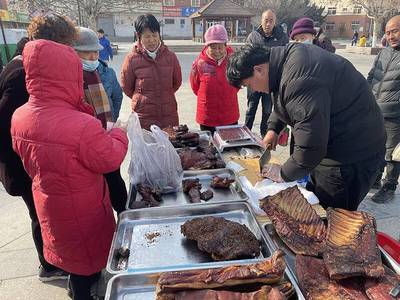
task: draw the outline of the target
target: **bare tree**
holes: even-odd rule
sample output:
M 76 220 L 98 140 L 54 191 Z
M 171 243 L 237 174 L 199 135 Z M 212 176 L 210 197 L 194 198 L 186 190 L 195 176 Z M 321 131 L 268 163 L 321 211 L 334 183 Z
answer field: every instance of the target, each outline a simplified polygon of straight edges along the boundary
M 374 47 L 376 46 L 378 37 L 380 33 L 383 23 L 390 17 L 397 13 L 400 7 L 400 0 L 346 0 L 342 1 L 336 0 L 321 0 L 319 1 L 325 5 L 338 5 L 340 2 L 344 5 L 358 5 L 362 7 L 366 12 L 368 17 L 373 20 L 372 45 Z
M 148 8 L 151 6 L 152 0 L 70 0 L 72 1 L 64 0 L 16 0 L 10 1 L 9 6 L 12 8 L 24 9 L 31 13 L 38 10 L 51 11 L 55 13 L 68 16 L 76 20 L 78 24 L 95 29 L 96 27 L 96 21 L 100 14 L 106 12 L 115 12 L 119 13 L 124 12 L 132 12 L 138 8 Z
M 381 28 L 384 21 L 391 15 L 395 12 L 397 12 L 400 6 L 400 0 L 351 0 L 352 4 L 359 5 L 364 8 L 367 13 L 368 17 L 373 20 L 373 30 L 372 43 L 372 47 L 375 47 L 377 43 L 377 39 Z

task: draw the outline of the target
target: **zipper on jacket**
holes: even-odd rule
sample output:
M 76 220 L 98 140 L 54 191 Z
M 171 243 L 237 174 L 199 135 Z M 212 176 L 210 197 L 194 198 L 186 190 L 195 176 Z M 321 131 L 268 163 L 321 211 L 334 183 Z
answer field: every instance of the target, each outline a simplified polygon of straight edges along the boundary
M 383 73 L 382 80 L 381 80 L 376 93 L 376 100 L 378 100 L 380 95 L 382 85 L 387 72 L 390 65 L 392 61 L 394 53 L 395 50 L 392 49 L 390 58 L 388 63 Z

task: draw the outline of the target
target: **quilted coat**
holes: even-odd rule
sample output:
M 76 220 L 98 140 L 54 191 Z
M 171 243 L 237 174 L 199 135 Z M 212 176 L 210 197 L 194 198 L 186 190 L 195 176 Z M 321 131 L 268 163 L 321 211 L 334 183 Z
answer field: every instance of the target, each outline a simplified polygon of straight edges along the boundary
M 115 227 L 115 221 L 110 202 L 108 189 L 103 174 L 113 171 L 119 168 L 127 152 L 128 142 L 126 135 L 121 129 L 113 129 L 107 133 L 102 127 L 100 121 L 94 118 L 91 107 L 83 103 L 83 74 L 80 60 L 72 48 L 46 40 L 36 40 L 27 44 L 23 53 L 23 61 L 26 74 L 27 90 L 30 96 L 28 102 L 16 110 L 12 118 L 11 131 L 14 149 L 21 158 L 25 169 L 32 179 L 32 189 L 35 205 L 40 223 L 44 245 L 44 256 L 48 262 L 68 272 L 86 276 L 97 272 L 105 267 Z
M 138 115 L 142 128 L 147 129 L 154 124 L 162 128 L 179 124 L 177 108 L 177 103 L 175 97 L 175 93 L 179 88 L 182 82 L 181 69 L 176 55 L 172 52 L 163 43 L 159 48 L 155 60 L 149 57 L 145 50 L 140 43 L 137 43 L 131 53 L 127 55 L 123 64 L 121 75 L 121 86 L 125 94 L 132 99 L 131 107 Z
M 197 105 L 196 120 L 199 124 L 212 127 L 218 126 L 229 125 L 237 122 L 239 117 L 238 96 L 237 98 L 238 89 L 230 85 L 226 78 L 226 70 L 228 58 L 233 52 L 232 48 L 228 47 L 226 58 L 218 65 L 216 61 L 206 55 L 207 47 L 205 47 L 197 59 L 193 63 L 190 76 L 190 81 L 193 92 L 197 95 Z

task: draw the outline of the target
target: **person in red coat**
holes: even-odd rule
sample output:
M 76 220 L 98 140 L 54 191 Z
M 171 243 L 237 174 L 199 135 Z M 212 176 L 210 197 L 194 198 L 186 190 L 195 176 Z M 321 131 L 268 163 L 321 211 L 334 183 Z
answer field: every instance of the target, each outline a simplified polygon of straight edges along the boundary
M 196 120 L 200 125 L 201 130 L 208 130 L 214 132 L 216 126 L 231 125 L 237 124 L 239 117 L 238 97 L 237 99 L 238 89 L 230 85 L 226 78 L 226 69 L 228 59 L 233 52 L 232 48 L 227 46 L 228 38 L 227 32 L 224 26 L 220 25 L 213 25 L 205 32 L 205 39 L 206 45 L 198 57 L 193 63 L 190 76 L 190 81 L 193 92 L 197 95 L 197 103 Z
M 121 86 L 125 94 L 132 99 L 131 105 L 132 111 L 137 113 L 140 121 L 141 127 L 148 130 L 153 124 L 163 128 L 171 126 L 179 125 L 179 121 L 175 93 L 180 87 L 182 82 L 181 67 L 175 54 L 168 49 L 161 39 L 160 34 L 160 24 L 152 14 L 140 15 L 135 22 L 135 28 L 138 41 L 135 45 L 131 53 L 127 55 L 124 61 L 121 72 Z
M 91 106 L 83 102 L 83 73 L 80 59 L 71 47 L 46 40 L 36 40 L 26 44 L 23 54 L 23 64 L 26 74 L 26 85 L 29 96 L 28 102 L 17 109 L 13 115 L 11 123 L 11 134 L 14 151 L 21 157 L 23 165 L 32 180 L 32 189 L 35 205 L 41 228 L 44 246 L 44 256 L 48 262 L 69 273 L 73 299 L 91 299 L 90 286 L 98 279 L 101 270 L 105 267 L 115 227 L 115 221 L 110 201 L 108 189 L 103 174 L 119 168 L 127 152 L 128 142 L 126 132 L 119 128 L 114 128 L 109 131 L 104 130 L 100 121 L 93 116 L 94 111 Z

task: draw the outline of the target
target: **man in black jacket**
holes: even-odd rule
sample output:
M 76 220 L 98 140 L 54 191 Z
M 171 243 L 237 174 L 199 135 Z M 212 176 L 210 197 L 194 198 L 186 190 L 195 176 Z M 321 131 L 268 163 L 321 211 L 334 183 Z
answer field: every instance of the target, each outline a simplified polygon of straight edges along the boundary
M 383 49 L 376 58 L 372 68 L 368 75 L 367 79 L 371 86 L 377 102 L 382 112 L 387 135 L 385 161 L 382 165 L 381 171 L 373 187 L 381 189 L 372 197 L 373 202 L 383 203 L 393 198 L 397 186 L 400 173 L 400 162 L 392 161 L 392 154 L 394 149 L 400 142 L 400 69 L 400 16 L 396 16 L 389 20 L 386 26 L 385 34 L 389 47 Z M 386 176 L 381 187 L 381 179 L 386 164 Z
M 227 70 L 227 76 L 231 84 L 237 87 L 247 86 L 257 91 L 273 93 L 274 110 L 269 119 L 267 132 L 263 143 L 276 146 L 278 134 L 286 123 L 292 126 L 295 144 L 293 153 L 276 174 L 280 181 L 295 181 L 310 173 L 310 180 L 306 187 L 316 194 L 324 208 L 333 207 L 356 210 L 377 177 L 380 163 L 384 155 L 385 132 L 382 115 L 366 80 L 348 60 L 313 45 L 295 43 L 284 47 L 264 48 L 247 45 L 231 57 Z
M 284 33 L 281 27 L 276 25 L 276 16 L 274 12 L 270 10 L 267 10 L 263 12 L 261 20 L 261 25 L 254 31 L 249 34 L 246 42 L 252 45 L 256 45 L 272 47 L 277 46 L 285 46 L 289 41 L 288 35 Z M 248 106 L 246 113 L 245 124 L 249 129 L 252 129 L 260 98 L 261 98 L 262 110 L 262 117 L 260 127 L 261 136 L 264 137 L 267 130 L 267 122 L 272 109 L 272 103 L 270 94 L 254 91 L 248 88 L 247 90 Z

